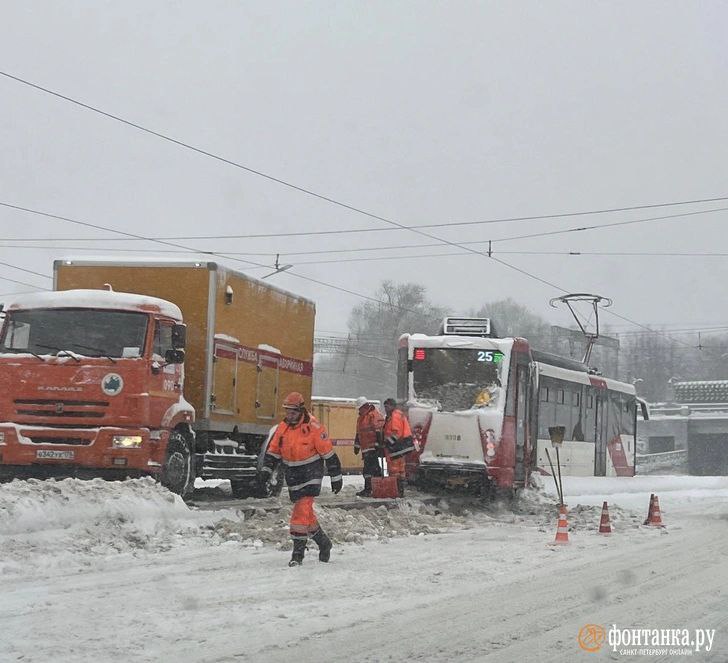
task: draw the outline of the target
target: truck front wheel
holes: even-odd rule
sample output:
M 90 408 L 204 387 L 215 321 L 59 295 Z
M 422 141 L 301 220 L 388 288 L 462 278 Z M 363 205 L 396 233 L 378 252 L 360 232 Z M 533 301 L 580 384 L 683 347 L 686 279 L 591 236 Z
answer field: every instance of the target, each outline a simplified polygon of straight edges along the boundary
M 161 483 L 172 492 L 176 493 L 184 498 L 190 496 L 193 490 L 194 482 L 192 456 L 187 442 L 180 431 L 172 431 L 167 446 L 166 456 L 161 475 Z

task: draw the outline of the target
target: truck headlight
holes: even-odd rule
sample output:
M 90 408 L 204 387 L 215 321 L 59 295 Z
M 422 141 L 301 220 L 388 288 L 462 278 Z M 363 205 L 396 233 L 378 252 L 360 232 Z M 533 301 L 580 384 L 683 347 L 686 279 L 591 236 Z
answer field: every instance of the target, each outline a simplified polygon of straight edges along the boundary
M 112 448 L 123 449 L 137 448 L 141 447 L 143 439 L 142 436 L 112 436 Z

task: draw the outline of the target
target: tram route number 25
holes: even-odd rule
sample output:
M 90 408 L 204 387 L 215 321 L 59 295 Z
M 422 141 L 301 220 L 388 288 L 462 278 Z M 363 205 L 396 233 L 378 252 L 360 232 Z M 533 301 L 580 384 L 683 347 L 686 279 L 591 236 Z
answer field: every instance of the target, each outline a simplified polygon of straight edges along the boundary
M 498 363 L 502 360 L 503 356 L 502 352 L 490 350 L 486 351 L 482 350 L 477 352 L 477 361 L 482 362 L 494 363 Z

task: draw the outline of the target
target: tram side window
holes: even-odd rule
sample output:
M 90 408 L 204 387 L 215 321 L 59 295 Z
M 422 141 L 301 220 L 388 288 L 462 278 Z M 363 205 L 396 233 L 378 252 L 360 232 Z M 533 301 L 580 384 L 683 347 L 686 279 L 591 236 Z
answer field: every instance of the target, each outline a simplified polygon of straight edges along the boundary
M 580 419 L 581 405 L 581 386 L 565 381 L 552 378 L 543 378 L 540 390 L 540 397 L 538 423 L 538 439 L 549 439 L 549 427 L 562 425 L 565 429 L 565 441 L 584 441 L 584 422 Z
M 572 435 L 573 429 L 577 416 L 572 411 L 571 398 L 570 393 L 563 382 L 556 391 L 556 413 L 554 425 L 563 426 L 565 430 L 564 439 L 568 441 L 573 439 Z
M 608 401 L 608 440 L 611 440 L 626 432 L 625 428 L 627 416 L 624 407 L 625 400 L 624 395 L 618 392 L 609 392 Z
M 587 387 L 585 396 L 584 397 L 583 420 L 582 425 L 585 441 L 593 443 L 596 441 L 596 421 L 595 417 L 596 413 L 594 405 L 595 405 L 595 398 L 591 387 Z
M 581 406 L 582 404 L 582 391 L 583 387 L 580 385 L 574 385 L 574 391 L 571 392 L 572 424 L 571 439 L 575 441 L 585 441 L 585 420 L 584 413 Z
M 634 397 L 627 395 L 623 395 L 622 400 L 622 434 L 633 436 L 635 432 L 636 400 Z
M 538 439 L 549 439 L 548 427 L 555 425 L 555 390 L 549 378 L 543 378 L 540 388 L 540 392 L 538 414 Z

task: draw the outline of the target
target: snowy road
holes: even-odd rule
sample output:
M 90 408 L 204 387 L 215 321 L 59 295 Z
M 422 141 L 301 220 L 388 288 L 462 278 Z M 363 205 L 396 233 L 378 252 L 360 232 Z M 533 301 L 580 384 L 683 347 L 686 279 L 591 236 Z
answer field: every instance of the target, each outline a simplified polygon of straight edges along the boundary
M 571 480 L 566 483 L 567 502 L 576 515 L 576 504 L 600 504 L 604 492 L 611 505 L 625 509 L 612 537 L 600 537 L 583 525 L 598 510 L 586 511 L 567 547 L 550 547 L 556 525 L 545 527 L 541 515 L 473 514 L 445 533 L 367 539 L 361 544 L 337 545 L 330 565 L 319 564 L 312 549 L 302 568 L 287 569 L 288 553 L 267 544 L 242 545 L 240 541 L 210 539 L 208 529 L 191 536 L 163 518 L 169 537 L 136 531 L 137 538 L 148 537 L 141 549 L 65 552 L 48 548 L 64 539 L 47 534 L 2 570 L 3 599 L 0 608 L 0 661 L 317 661 L 347 659 L 360 661 L 449 660 L 515 661 L 682 660 L 671 656 L 627 656 L 612 652 L 606 642 L 599 653 L 583 653 L 576 642 L 580 627 L 589 623 L 622 628 L 707 628 L 717 630 L 711 653 L 695 653 L 689 659 L 728 662 L 728 480 L 688 477 L 640 477 L 616 480 Z M 651 490 L 659 492 L 667 530 L 635 527 Z M 339 510 L 320 510 L 322 521 L 336 530 Z M 15 551 L 37 534 L 14 534 Z M 424 520 L 411 517 L 411 531 L 423 530 Z M 179 517 L 177 504 L 168 518 Z

